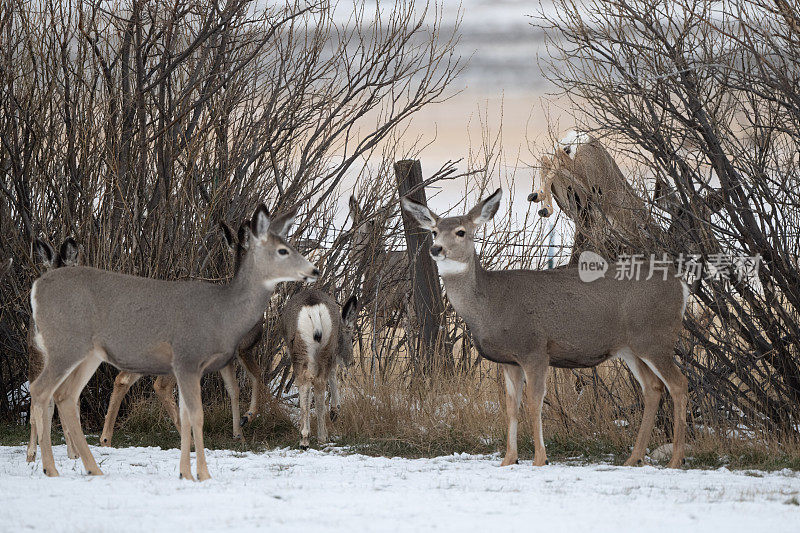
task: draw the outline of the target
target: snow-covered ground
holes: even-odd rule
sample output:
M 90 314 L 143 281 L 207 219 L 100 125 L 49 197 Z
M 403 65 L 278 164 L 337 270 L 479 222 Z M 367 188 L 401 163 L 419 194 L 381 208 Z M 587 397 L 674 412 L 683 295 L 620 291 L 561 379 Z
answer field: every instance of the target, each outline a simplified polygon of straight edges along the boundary
M 32 528 L 44 531 L 263 530 L 278 531 L 523 531 L 695 531 L 712 527 L 729 531 L 800 531 L 800 507 L 789 502 L 800 498 L 800 474 L 793 472 L 671 471 L 655 467 L 628 468 L 599 465 L 582 466 L 555 464 L 536 470 L 529 463 L 500 469 L 498 457 L 461 455 L 415 460 L 348 455 L 339 450 L 316 451 L 276 450 L 258 455 L 221 450 L 207 452 L 212 480 L 200 484 L 178 480 L 178 451 L 154 448 L 92 449 L 106 475 L 102 477 L 86 477 L 79 462 L 67 459 L 64 445 L 54 447 L 61 478 L 44 478 L 40 463 L 26 465 L 24 447 L 0 447 L 0 531 L 17 531 Z

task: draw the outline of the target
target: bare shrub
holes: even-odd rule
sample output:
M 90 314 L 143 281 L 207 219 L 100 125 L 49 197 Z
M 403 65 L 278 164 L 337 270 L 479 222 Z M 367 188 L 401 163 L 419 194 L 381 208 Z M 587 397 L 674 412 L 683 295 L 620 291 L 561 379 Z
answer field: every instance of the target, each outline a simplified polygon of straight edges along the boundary
M 690 381 L 698 423 L 731 428 L 743 424 L 748 428 L 796 438 L 800 411 L 800 362 L 796 345 L 800 334 L 797 221 L 800 214 L 798 144 L 800 137 L 800 35 L 791 21 L 798 21 L 798 9 L 783 1 L 737 0 L 715 3 L 686 0 L 620 0 L 589 2 L 579 9 L 570 0 L 557 0 L 552 14 L 543 14 L 535 24 L 547 31 L 551 57 L 545 74 L 574 105 L 577 122 L 631 159 L 633 168 L 651 183 L 660 180 L 675 191 L 673 199 L 681 213 L 664 211 L 653 204 L 653 243 L 641 253 L 666 251 L 674 257 L 691 250 L 713 264 L 718 253 L 762 258 L 757 275 L 730 280 L 707 278 L 695 288 L 692 309 L 684 321 L 687 333 L 675 352 Z M 668 239 L 667 227 L 678 224 L 680 239 Z M 639 190 L 647 198 L 653 193 Z
M 388 5 L 375 20 L 366 19 L 363 2 L 356 2 L 349 22 L 336 23 L 330 2 L 269 4 L 253 0 L 127 1 L 66 3 L 54 0 L 26 2 L 0 1 L 0 78 L 0 254 L 14 258 L 13 268 L 3 277 L 0 328 L 0 419 L 18 422 L 27 410 L 25 337 L 29 311 L 27 297 L 31 281 L 39 274 L 29 251 L 32 239 L 42 236 L 55 241 L 71 234 L 84 246 L 87 265 L 162 279 L 224 279 L 232 269 L 216 229 L 220 219 L 236 226 L 261 200 L 278 211 L 299 204 L 303 207 L 294 239 L 301 243 L 324 242 L 333 226 L 336 200 L 343 182 L 366 169 L 366 159 L 395 159 L 393 132 L 408 117 L 442 98 L 461 65 L 453 52 L 455 30 L 445 33 L 437 19 L 411 1 Z M 112 381 L 105 367 L 84 391 L 84 414 L 89 423 L 100 421 Z M 324 285 L 332 286 L 338 271 L 326 260 Z M 262 363 L 270 362 L 277 348 L 274 343 L 263 348 Z M 378 173 L 374 187 L 380 188 L 392 176 Z

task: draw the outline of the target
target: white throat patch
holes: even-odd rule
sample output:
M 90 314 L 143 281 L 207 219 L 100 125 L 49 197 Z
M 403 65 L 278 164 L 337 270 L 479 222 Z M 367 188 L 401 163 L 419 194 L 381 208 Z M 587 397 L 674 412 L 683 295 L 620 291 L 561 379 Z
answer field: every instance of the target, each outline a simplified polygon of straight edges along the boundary
M 278 283 L 285 282 L 298 281 L 297 278 L 287 277 L 285 278 L 271 279 L 264 281 L 264 285 L 270 292 L 274 292 L 275 289 Z
M 446 275 L 462 273 L 466 271 L 469 265 L 466 263 L 459 262 L 454 260 L 445 258 L 446 259 L 441 259 L 436 262 L 438 269 L 439 275 Z

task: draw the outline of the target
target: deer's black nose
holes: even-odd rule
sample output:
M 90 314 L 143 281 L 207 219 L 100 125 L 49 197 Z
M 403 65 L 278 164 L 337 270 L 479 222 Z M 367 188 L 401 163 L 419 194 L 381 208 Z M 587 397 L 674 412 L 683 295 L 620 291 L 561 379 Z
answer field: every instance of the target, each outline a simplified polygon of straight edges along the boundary
M 312 272 L 312 276 L 317 277 L 321 276 L 320 275 L 320 272 L 318 268 L 314 268 Z
M 442 249 L 442 247 L 440 246 L 432 246 L 430 249 L 430 254 L 435 257 L 436 256 L 437 256 L 441 253 Z

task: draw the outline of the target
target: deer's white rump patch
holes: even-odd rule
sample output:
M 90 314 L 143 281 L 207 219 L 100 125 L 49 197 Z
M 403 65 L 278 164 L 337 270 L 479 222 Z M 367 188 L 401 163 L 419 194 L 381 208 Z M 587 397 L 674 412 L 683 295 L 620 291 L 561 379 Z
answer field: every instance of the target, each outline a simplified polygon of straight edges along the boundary
M 327 345 L 332 331 L 332 320 L 328 308 L 323 304 L 316 304 L 309 306 L 303 306 L 298 313 L 297 324 L 297 330 L 306 347 L 307 355 L 308 371 L 312 377 L 317 375 L 317 355 L 321 347 Z
M 37 288 L 38 280 L 35 280 L 32 286 L 30 298 L 32 313 L 32 326 L 34 329 L 34 334 L 33 339 L 37 347 L 42 354 L 46 353 L 43 336 L 38 330 L 37 323 L 37 308 L 38 304 L 36 294 L 37 296 Z
M 297 325 L 298 331 L 303 341 L 308 348 L 310 357 L 312 350 L 315 354 L 317 348 L 327 344 L 331 334 L 332 328 L 332 319 L 329 311 L 326 305 L 322 304 L 302 307 L 298 315 L 298 320 Z

